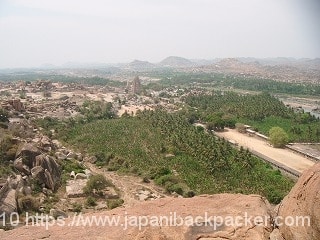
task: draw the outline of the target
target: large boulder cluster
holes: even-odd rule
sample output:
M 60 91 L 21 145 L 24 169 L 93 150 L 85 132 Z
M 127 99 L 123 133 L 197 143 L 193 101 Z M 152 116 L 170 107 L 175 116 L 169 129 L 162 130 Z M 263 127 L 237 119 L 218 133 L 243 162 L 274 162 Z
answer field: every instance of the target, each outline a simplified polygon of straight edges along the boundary
M 32 199 L 32 193 L 36 190 L 41 192 L 44 194 L 48 194 L 57 190 L 61 183 L 61 168 L 55 157 L 50 156 L 50 152 L 57 148 L 47 136 L 41 136 L 30 142 L 26 142 L 22 141 L 19 145 L 13 165 L 18 173 L 10 176 L 0 189 L 0 214 L 4 213 L 10 216 L 10 214 L 19 210 L 21 199 Z
M 49 189 L 53 191 L 56 189 L 60 182 L 61 169 L 60 168 L 54 157 L 51 156 L 46 153 L 42 152 L 39 147 L 45 147 L 47 147 L 46 145 L 42 145 L 43 141 L 41 141 L 38 147 L 30 143 L 23 143 L 19 148 L 16 154 L 16 158 L 14 162 L 14 166 L 20 173 L 22 175 L 30 177 L 38 181 L 38 183 Z

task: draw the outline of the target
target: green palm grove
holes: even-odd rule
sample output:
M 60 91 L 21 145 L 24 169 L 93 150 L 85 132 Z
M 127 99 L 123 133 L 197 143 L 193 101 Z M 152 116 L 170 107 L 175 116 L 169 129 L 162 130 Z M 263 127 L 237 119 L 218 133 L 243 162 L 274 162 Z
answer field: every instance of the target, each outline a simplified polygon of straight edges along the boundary
M 217 139 L 214 135 L 206 133 L 191 125 L 185 115 L 177 113 L 171 114 L 161 110 L 139 112 L 136 117 L 128 117 L 116 119 L 100 120 L 84 124 L 77 124 L 67 131 L 60 131 L 65 142 L 79 149 L 85 149 L 88 153 L 97 155 L 99 164 L 111 170 L 116 170 L 138 174 L 145 178 L 155 179 L 156 183 L 163 185 L 170 192 L 175 191 L 187 196 L 192 192 L 197 194 L 230 192 L 231 193 L 260 194 L 267 197 L 272 203 L 277 203 L 286 195 L 293 185 L 292 181 L 257 158 L 251 155 L 249 151 L 242 149 L 238 150 L 233 148 L 229 143 L 221 139 Z

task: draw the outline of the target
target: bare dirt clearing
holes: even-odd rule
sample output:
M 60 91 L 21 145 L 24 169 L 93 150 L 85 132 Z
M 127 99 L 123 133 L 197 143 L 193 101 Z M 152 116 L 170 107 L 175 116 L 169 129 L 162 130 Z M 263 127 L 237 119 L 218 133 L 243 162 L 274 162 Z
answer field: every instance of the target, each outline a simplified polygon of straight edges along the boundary
M 265 141 L 259 138 L 254 136 L 250 136 L 246 134 L 239 133 L 236 129 L 227 129 L 223 132 L 216 132 L 217 136 L 222 137 L 226 139 L 234 141 L 245 148 L 256 151 L 266 156 L 295 170 L 301 173 L 315 164 L 314 162 L 309 159 L 291 151 L 287 149 L 282 149 L 274 148 Z
M 142 105 L 134 105 L 126 106 L 122 105 L 120 110 L 118 112 L 118 116 L 120 116 L 126 112 L 131 115 L 133 113 L 134 116 L 138 110 L 143 111 L 144 109 L 148 110 L 152 110 L 153 108 L 148 106 Z
M 163 188 L 157 186 L 151 181 L 148 183 L 144 183 L 140 177 L 129 175 L 121 175 L 115 172 L 108 171 L 105 169 L 100 169 L 93 164 L 87 162 L 85 164 L 88 168 L 94 172 L 99 174 L 103 174 L 107 179 L 111 180 L 114 185 L 120 190 L 120 196 L 124 201 L 124 206 L 129 207 L 133 206 L 141 201 L 152 200 L 168 196 Z

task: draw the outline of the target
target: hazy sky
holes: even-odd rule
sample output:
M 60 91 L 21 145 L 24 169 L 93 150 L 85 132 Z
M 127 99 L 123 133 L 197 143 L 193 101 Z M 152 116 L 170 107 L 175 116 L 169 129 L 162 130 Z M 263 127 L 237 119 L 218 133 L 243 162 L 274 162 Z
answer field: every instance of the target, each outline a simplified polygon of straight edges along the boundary
M 70 61 L 81 62 L 128 62 L 136 59 L 157 62 L 168 56 L 174 55 L 189 58 L 202 58 L 211 59 L 219 57 L 294 57 L 298 58 L 307 57 L 313 58 L 320 57 L 320 0 L 113 0 L 0 0 L 0 68 L 11 67 L 30 67 L 48 63 L 59 65 Z

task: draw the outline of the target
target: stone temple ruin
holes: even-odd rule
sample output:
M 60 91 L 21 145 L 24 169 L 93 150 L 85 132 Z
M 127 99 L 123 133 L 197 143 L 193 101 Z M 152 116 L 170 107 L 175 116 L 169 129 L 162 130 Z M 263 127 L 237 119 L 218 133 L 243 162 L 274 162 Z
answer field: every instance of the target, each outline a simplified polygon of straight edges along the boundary
M 139 94 L 141 91 L 141 82 L 138 76 L 137 76 L 131 81 L 127 80 L 126 92 L 132 94 Z

